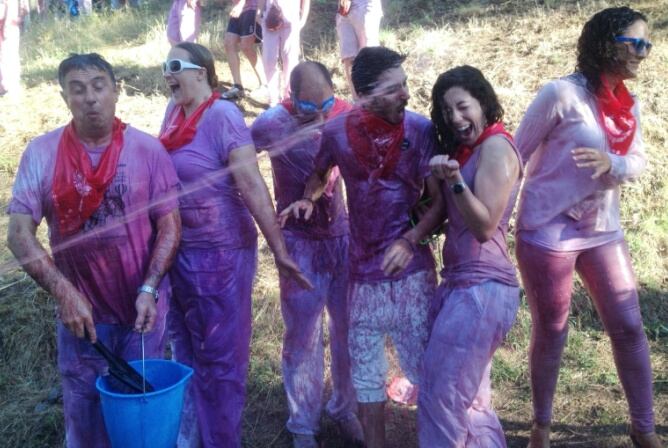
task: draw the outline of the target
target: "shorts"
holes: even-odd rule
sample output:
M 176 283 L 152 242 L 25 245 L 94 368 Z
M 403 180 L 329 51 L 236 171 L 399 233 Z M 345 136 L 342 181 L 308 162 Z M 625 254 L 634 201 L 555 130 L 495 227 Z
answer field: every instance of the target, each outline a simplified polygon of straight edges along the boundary
M 379 35 L 380 23 L 382 16 L 382 11 L 372 11 L 368 12 L 362 9 L 354 9 L 346 16 L 336 15 L 336 28 L 339 39 L 339 44 L 341 59 L 347 59 L 354 58 L 361 48 L 380 45 Z
M 250 9 L 241 13 L 239 17 L 235 18 L 230 17 L 226 31 L 228 33 L 234 34 L 243 37 L 254 35 L 256 32 L 256 27 L 258 28 L 261 36 L 261 28 L 256 23 L 256 9 Z
M 349 328 L 349 346 L 353 384 L 359 402 L 365 403 L 386 401 L 385 384 L 388 367 L 385 352 L 385 338 L 389 334 L 396 349 L 402 370 L 412 384 L 418 384 L 419 380 L 418 376 L 423 354 L 428 338 L 428 313 L 435 294 L 436 276 L 432 269 L 413 273 L 402 279 L 376 282 L 355 282 L 352 286 L 349 298 L 350 323 Z

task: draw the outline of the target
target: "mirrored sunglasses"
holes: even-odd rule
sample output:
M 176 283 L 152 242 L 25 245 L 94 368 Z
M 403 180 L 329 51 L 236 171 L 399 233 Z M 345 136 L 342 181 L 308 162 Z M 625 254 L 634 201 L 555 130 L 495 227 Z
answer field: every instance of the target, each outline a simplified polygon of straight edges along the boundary
M 623 36 L 618 36 L 614 38 L 616 42 L 630 42 L 636 54 L 639 54 L 645 51 L 649 53 L 652 47 L 652 43 L 648 41 L 641 38 L 635 38 Z
M 335 103 L 335 99 L 333 95 L 327 99 L 319 106 L 312 102 L 308 101 L 303 101 L 295 99 L 294 98 L 294 102 L 301 113 L 307 114 L 324 113 L 328 113 L 333 107 Z
M 168 73 L 172 74 L 176 74 L 181 72 L 186 69 L 201 69 L 202 67 L 198 65 L 183 60 L 177 59 L 173 59 L 162 63 L 163 75 Z

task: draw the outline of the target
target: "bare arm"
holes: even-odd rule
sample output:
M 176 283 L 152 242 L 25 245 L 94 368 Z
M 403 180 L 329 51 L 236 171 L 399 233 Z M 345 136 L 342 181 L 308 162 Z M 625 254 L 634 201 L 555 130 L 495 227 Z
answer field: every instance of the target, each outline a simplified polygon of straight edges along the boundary
M 172 264 L 177 252 L 181 236 L 181 222 L 178 208 L 159 218 L 156 223 L 157 231 L 157 236 L 151 256 L 147 273 L 143 283 L 157 289 L 160 282 Z M 143 292 L 137 296 L 135 303 L 135 307 L 137 311 L 137 317 L 135 323 L 135 330 L 147 332 L 152 330 L 157 315 L 157 311 L 154 297 L 150 294 Z
M 230 152 L 229 160 L 234 179 L 249 210 L 257 222 L 273 253 L 279 272 L 286 277 L 292 277 L 306 288 L 312 288 L 311 284 L 288 254 L 282 234 L 267 187 L 262 177 L 257 164 L 255 148 L 251 145 L 246 145 Z
M 303 219 L 307 221 L 311 218 L 315 202 L 321 197 L 327 184 L 327 180 L 331 172 L 332 166 L 325 171 L 321 171 L 315 170 L 311 175 L 307 181 L 303 195 L 303 199 L 294 202 L 280 212 L 279 217 L 280 226 L 284 227 L 289 218 L 302 219 L 303 212 Z
M 41 287 L 54 297 L 57 303 L 59 316 L 66 328 L 80 338 L 84 337 L 86 330 L 92 343 L 96 341 L 96 333 L 92 315 L 92 305 L 84 295 L 58 270 L 53 260 L 36 238 L 36 226 L 31 216 L 22 214 L 11 214 L 10 217 L 7 241 L 8 246 L 23 268 Z
M 440 187 L 439 182 L 433 175 L 426 179 L 426 185 L 428 193 L 432 200 L 430 207 L 421 218 L 417 225 L 406 232 L 390 246 L 386 251 L 381 266 L 386 275 L 398 274 L 409 264 L 413 257 L 418 244 L 430 231 L 443 222 L 445 210 L 445 206 Z
M 454 195 L 456 205 L 469 229 L 479 242 L 483 243 L 492 237 L 500 221 L 509 199 L 511 191 L 519 176 L 520 168 L 519 162 L 512 147 L 505 139 L 499 137 L 487 139 L 480 149 L 482 153 L 474 182 L 475 195 L 469 187 L 460 194 Z M 435 156 L 430 163 L 435 175 L 443 179 L 450 185 L 463 181 L 457 161 L 447 159 L 447 156 Z

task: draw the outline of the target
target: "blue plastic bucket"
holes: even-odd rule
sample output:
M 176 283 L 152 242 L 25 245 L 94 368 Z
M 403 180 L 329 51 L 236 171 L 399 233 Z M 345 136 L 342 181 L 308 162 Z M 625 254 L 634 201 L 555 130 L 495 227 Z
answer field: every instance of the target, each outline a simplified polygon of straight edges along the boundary
M 194 372 L 191 368 L 177 362 L 159 359 L 146 359 L 145 364 L 145 377 L 156 391 L 144 394 L 123 394 L 114 391 L 105 377 L 99 377 L 96 382 L 96 388 L 100 393 L 102 410 L 107 431 L 112 447 L 117 448 L 174 448 L 178 435 L 186 385 Z M 128 362 L 134 369 L 141 373 L 142 360 Z

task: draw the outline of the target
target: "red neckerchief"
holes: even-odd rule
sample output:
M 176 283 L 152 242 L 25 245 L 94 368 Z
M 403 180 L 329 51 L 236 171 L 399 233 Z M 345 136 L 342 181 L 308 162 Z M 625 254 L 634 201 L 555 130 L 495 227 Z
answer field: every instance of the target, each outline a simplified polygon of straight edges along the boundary
M 125 125 L 118 118 L 114 118 L 112 130 L 111 141 L 106 148 L 96 169 L 93 169 L 91 160 L 85 148 L 77 136 L 73 121 L 66 126 L 58 144 L 55 171 L 52 187 L 52 195 L 60 234 L 66 236 L 76 233 L 100 206 L 107 188 L 115 176 L 119 157 L 123 146 Z
M 167 121 L 164 131 L 160 134 L 159 139 L 168 151 L 172 151 L 181 147 L 191 142 L 195 136 L 198 122 L 203 114 L 212 104 L 216 99 L 220 97 L 220 92 L 214 91 L 209 99 L 200 104 L 194 112 L 186 119 L 184 107 L 180 106 L 174 108 Z
M 500 134 L 506 136 L 512 143 L 513 139 L 511 134 L 507 132 L 502 122 L 497 122 L 486 127 L 472 146 L 468 146 L 464 144 L 460 144 L 457 149 L 454 158 L 458 161 L 460 168 L 463 167 L 472 155 L 475 148 L 484 142 L 488 138 L 494 135 Z
M 340 114 L 348 111 L 351 109 L 351 105 L 346 101 L 335 97 L 335 102 L 333 107 L 327 115 L 327 119 L 333 118 Z M 296 113 L 292 100 L 288 98 L 282 101 L 281 104 L 292 116 Z
M 346 132 L 350 147 L 359 163 L 367 170 L 371 179 L 386 178 L 393 174 L 400 156 L 400 149 L 404 139 L 404 123 L 392 124 L 373 114 L 361 107 L 353 107 L 346 119 Z
M 605 76 L 601 76 L 601 85 L 596 95 L 599 114 L 599 119 L 613 153 L 619 155 L 626 155 L 633 140 L 637 125 L 636 120 L 631 111 L 634 104 L 634 100 L 622 81 L 612 91 Z

